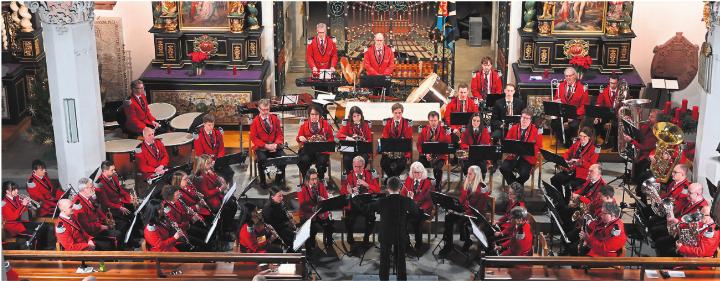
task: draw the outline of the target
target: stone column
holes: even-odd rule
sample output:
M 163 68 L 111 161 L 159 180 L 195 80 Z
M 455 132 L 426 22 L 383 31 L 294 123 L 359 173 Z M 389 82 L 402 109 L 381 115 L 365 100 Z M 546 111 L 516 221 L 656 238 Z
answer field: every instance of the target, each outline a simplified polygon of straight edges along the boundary
M 278 92 L 283 89 L 275 89 L 275 74 L 274 41 L 274 29 L 272 28 L 274 21 L 273 1 L 262 1 L 261 8 L 261 25 L 265 27 L 261 37 L 262 55 L 265 60 L 269 62 L 270 65 L 266 79 L 266 87 L 269 94 L 265 93 L 265 97 L 279 96 L 283 94 Z
M 705 187 L 704 192 L 707 199 L 709 197 L 706 178 L 716 185 L 720 179 L 720 152 L 716 151 L 720 138 L 720 130 L 717 126 L 720 122 L 720 114 L 717 114 L 717 109 L 720 108 L 720 59 L 714 54 L 712 64 L 712 77 L 708 77 L 711 81 L 711 94 L 702 90 L 698 92 L 699 98 L 699 108 L 700 112 L 697 136 L 696 151 L 693 166 L 694 166 L 693 181 L 701 183 Z M 720 45 L 720 34 L 711 31 L 708 41 L 715 51 Z M 713 23 L 713 30 L 719 27 Z
M 522 17 L 523 1 L 512 0 L 510 6 L 510 16 L 509 29 L 508 56 L 507 60 L 508 66 L 508 73 L 505 73 L 508 82 L 515 83 L 514 76 L 512 68 L 512 64 L 518 61 L 521 49 L 520 46 L 520 37 L 518 33 L 518 28 L 520 28 L 522 24 Z
M 90 1 L 56 2 L 48 2 L 32 1 L 27 5 L 40 19 L 42 26 L 51 104 L 59 179 L 64 188 L 71 183 L 76 189 L 78 179 L 89 176 L 105 158 L 103 123 L 101 109 L 99 79 L 95 36 L 93 24 L 94 16 L 94 3 Z

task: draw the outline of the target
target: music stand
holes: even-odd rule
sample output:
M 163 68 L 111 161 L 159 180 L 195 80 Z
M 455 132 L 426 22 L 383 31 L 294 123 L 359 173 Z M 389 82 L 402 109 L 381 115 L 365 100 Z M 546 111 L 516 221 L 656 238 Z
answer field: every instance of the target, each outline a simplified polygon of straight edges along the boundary
M 557 154 L 551 152 L 544 149 L 540 149 L 540 151 L 543 157 L 546 161 L 546 163 L 549 162 L 555 163 L 555 164 L 565 168 L 569 168 L 570 167 L 566 160 L 561 156 Z
M 235 182 L 228 192 L 227 192 L 223 198 L 222 202 L 217 212 L 214 216 L 213 221 L 204 241 L 207 244 L 210 240 L 220 220 L 222 212 L 223 212 L 224 208 L 231 197 L 233 197 L 234 193 L 237 188 L 237 182 Z M 254 180 L 250 180 L 250 184 L 252 184 Z
M 129 228 L 125 236 L 124 243 L 128 243 L 130 237 L 133 230 L 135 224 L 137 220 L 138 216 L 144 207 L 148 202 L 153 195 L 156 189 L 157 189 L 157 185 L 153 185 L 152 189 L 150 191 L 146 196 L 141 203 L 136 209 L 133 216 L 133 219 Z
M 515 140 L 505 140 L 502 144 L 502 153 L 508 153 L 515 154 L 521 156 L 532 156 L 536 154 L 534 149 L 535 143 L 519 141 Z
M 639 129 L 637 128 L 631 123 L 626 120 L 622 119 L 623 125 L 623 132 L 627 135 L 632 139 L 639 141 L 641 141 L 640 139 L 641 135 Z
M 378 140 L 379 142 L 379 152 L 412 152 L 412 139 L 398 138 L 382 138 Z
M 710 179 L 706 177 L 706 180 L 708 188 L 709 193 L 711 197 L 711 198 L 715 198 L 718 191 L 718 187 L 714 184 L 712 183 Z
M 372 153 L 373 150 L 371 142 L 361 141 L 354 141 L 340 140 L 340 146 L 338 149 L 339 152 L 344 153 Z
M 302 224 L 298 230 L 295 235 L 295 239 L 293 242 L 292 248 L 294 252 L 298 252 L 298 251 L 310 237 L 312 222 L 312 220 L 319 211 L 318 210 L 307 220 Z M 315 273 L 319 278 L 320 276 L 315 267 L 311 262 L 309 258 L 304 258 L 305 261 Z
M 564 144 L 566 142 L 565 138 L 564 119 L 573 119 L 577 118 L 577 114 L 576 107 L 571 105 L 558 102 L 548 101 L 544 101 L 543 104 L 544 112 L 546 116 L 552 116 L 556 117 L 560 119 L 560 125 L 562 136 L 562 140 Z M 556 140 L 556 152 L 557 150 L 558 143 Z
M 543 194 L 547 196 L 552 201 L 548 204 L 551 204 L 553 208 L 557 209 L 558 208 L 557 204 L 564 204 L 564 198 L 559 190 L 555 187 L 542 180 L 542 184 Z
M 569 239 L 568 239 L 563 227 L 562 222 L 558 218 L 559 214 L 555 204 L 554 204 L 553 200 L 557 200 L 557 198 L 550 198 L 560 194 L 552 194 L 552 192 L 557 193 L 557 190 L 555 188 L 543 181 L 543 193 L 543 197 L 546 202 L 547 210 L 547 214 L 551 221 L 551 226 L 550 233 L 551 245 L 554 238 L 554 233 L 553 235 L 554 226 L 558 228 L 562 240 L 566 245 L 571 243 Z M 555 201 L 558 202 L 563 202 L 561 201 Z M 551 192 L 548 192 L 549 189 Z
M 347 206 L 348 204 L 348 196 L 344 196 L 340 195 L 342 196 L 336 196 L 323 200 L 319 202 L 319 206 L 320 206 L 318 210 L 323 211 L 332 211 L 341 210 Z
M 475 163 L 475 161 L 486 160 L 497 160 L 501 158 L 502 154 L 501 146 L 495 145 L 469 145 L 469 158 L 472 163 Z
M 586 116 L 595 118 L 599 118 L 606 121 L 609 120 L 613 119 L 615 116 L 612 111 L 610 107 L 597 106 L 593 105 L 585 105 L 586 109 Z
M 507 115 L 501 120 L 505 121 L 505 124 L 516 124 L 520 123 L 521 115 Z M 505 126 L 508 127 L 510 126 Z M 508 129 L 507 127 L 506 129 Z
M 357 85 L 361 88 L 369 88 L 374 89 L 379 88 L 383 88 L 391 86 L 391 81 L 389 76 L 381 75 L 366 75 L 362 80 L 361 78 L 359 85 Z
M 450 211 L 454 211 L 458 213 L 464 213 L 464 208 L 457 198 L 449 196 L 445 194 L 439 192 L 431 191 L 431 198 L 434 204 L 435 204 L 446 210 Z
M 334 142 L 307 142 L 303 144 L 303 151 L 306 153 L 312 153 L 331 152 L 335 152 L 336 143 Z
M 450 115 L 450 125 L 459 125 L 463 126 L 467 125 L 470 121 L 475 112 L 452 112 Z
M 424 154 L 450 154 L 450 145 L 449 143 L 441 142 L 425 142 L 421 144 L 421 148 L 422 148 Z
M 247 159 L 248 153 L 246 152 L 239 152 L 237 153 L 231 154 L 220 157 L 215 160 L 215 164 L 213 165 L 213 169 L 215 170 L 219 170 L 220 168 L 235 164 L 241 163 L 245 162 L 246 157 Z
M 487 95 L 485 99 L 485 104 L 486 108 L 493 108 L 497 100 L 504 99 L 505 97 L 504 93 L 499 95 L 495 94 L 489 94 L 491 95 Z

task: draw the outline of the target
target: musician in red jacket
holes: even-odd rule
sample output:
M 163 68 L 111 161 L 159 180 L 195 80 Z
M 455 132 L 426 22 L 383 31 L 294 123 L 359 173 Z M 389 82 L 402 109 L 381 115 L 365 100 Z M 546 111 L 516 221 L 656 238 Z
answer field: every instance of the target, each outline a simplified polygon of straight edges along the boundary
M 568 104 L 576 107 L 576 118 L 564 118 L 563 123 L 565 135 L 564 142 L 562 133 L 563 131 L 560 126 L 560 119 L 555 119 L 552 125 L 556 139 L 559 144 L 563 144 L 566 148 L 570 147 L 572 139 L 576 136 L 581 122 L 585 114 L 585 107 L 589 102 L 588 93 L 584 86 L 577 78 L 577 73 L 574 68 L 569 67 L 564 70 L 565 80 L 559 84 L 558 88 L 553 98 L 555 102 L 559 102 L 564 104 Z
M 702 218 L 697 226 L 693 225 L 689 227 L 697 227 L 698 231 L 696 233 L 696 245 L 691 245 L 678 240 L 675 245 L 676 250 L 679 255 L 686 257 L 713 257 L 720 243 L 720 233 L 718 233 L 719 228 L 709 213 L 704 213 Z
M 303 224 L 319 209 L 319 205 L 321 201 L 326 200 L 329 196 L 326 188 L 323 183 L 319 181 L 318 174 L 314 168 L 310 168 L 307 173 L 306 178 L 302 185 L 300 192 L 297 194 L 299 205 L 299 209 L 301 220 Z M 332 234 L 334 230 L 331 220 L 329 219 L 330 213 L 325 211 L 316 214 L 311 224 L 310 231 L 310 237 L 305 243 L 305 248 L 308 253 L 312 253 L 316 244 L 315 237 L 319 228 L 323 228 L 323 234 L 324 244 L 326 248 L 332 247 L 333 243 Z
M 132 95 L 125 101 L 124 111 L 126 118 L 125 126 L 128 131 L 137 134 L 143 133 L 144 128 L 149 127 L 156 129 L 160 127 L 160 125 L 150 111 L 146 97 L 144 85 L 141 80 L 135 80 L 131 82 Z
M 490 135 L 486 126 L 483 122 L 480 113 L 476 112 L 471 118 L 467 125 L 465 127 L 460 140 L 460 149 L 464 150 L 468 152 L 468 159 L 463 159 L 463 173 L 467 173 L 468 166 L 475 165 L 480 166 L 482 174 L 481 175 L 484 181 L 487 170 L 487 160 L 472 161 L 469 158 L 469 152 L 470 146 L 479 145 L 490 145 L 491 139 Z
M 96 241 L 105 243 L 112 248 L 116 248 L 119 242 L 123 242 L 121 238 L 122 233 L 115 228 L 114 222 L 108 217 L 107 208 L 99 203 L 97 199 L 95 187 L 92 181 L 88 178 L 81 178 L 78 182 L 79 191 L 73 202 L 73 219 L 85 232 L 94 237 Z
M 483 57 L 481 60 L 481 70 L 476 72 L 471 81 L 472 95 L 480 100 L 484 100 L 489 94 L 502 94 L 502 82 L 498 73 L 492 66 L 492 62 L 490 57 Z
M 403 188 L 400 192 L 401 196 L 406 196 L 414 201 L 419 210 L 418 215 L 410 217 L 408 223 L 412 225 L 415 236 L 415 249 L 418 250 L 422 248 L 422 238 L 421 227 L 424 221 L 431 217 L 433 209 L 433 203 L 430 195 L 433 187 L 432 179 L 427 177 L 427 171 L 421 162 L 413 162 L 410 167 L 410 172 L 405 181 Z
M 528 211 L 523 207 L 516 207 L 511 210 L 510 215 L 512 219 L 512 225 L 500 232 L 495 232 L 495 237 L 507 237 L 507 239 L 500 245 L 495 246 L 495 250 L 499 253 L 500 256 L 530 256 L 533 254 L 532 249 L 532 245 L 533 237 L 531 227 L 528 221 Z
M 581 232 L 581 236 L 584 240 L 583 246 L 589 248 L 588 256 L 595 257 L 620 257 L 627 241 L 627 235 L 624 229 L 624 224 L 620 217 L 621 210 L 615 203 L 604 203 L 600 217 L 589 224 L 587 230 Z
M 575 188 L 584 182 L 588 175 L 588 170 L 590 166 L 597 163 L 599 155 L 594 142 L 594 136 L 592 128 L 588 127 L 583 127 L 578 136 L 578 141 L 575 141 L 571 147 L 563 154 L 563 157 L 569 165 L 569 169 L 561 167 L 559 172 L 551 178 L 551 183 L 565 194 L 566 203 L 570 199 L 570 195 Z
M 384 120 L 384 127 L 382 135 L 382 138 L 394 138 L 407 139 L 412 141 L 413 137 L 411 120 L 403 118 L 404 107 L 399 103 L 394 103 L 391 108 L 393 117 Z M 407 161 L 411 158 L 411 152 L 403 153 L 391 153 L 383 153 L 381 160 L 381 166 L 387 177 L 399 176 L 405 169 L 407 165 Z
M 432 154 L 423 152 L 422 145 L 427 142 L 451 143 L 451 138 L 446 127 L 439 121 L 439 113 L 435 111 L 428 112 L 428 125 L 422 128 L 418 136 L 416 145 L 419 156 L 418 155 L 418 160 L 425 168 L 432 168 L 435 181 L 435 190 L 440 190 L 442 182 L 443 169 L 445 162 L 448 158 L 447 154 Z
M 622 104 L 619 101 L 621 94 L 619 87 L 619 78 L 617 74 L 614 73 L 609 76 L 608 84 L 598 96 L 596 102 L 596 106 L 610 108 L 615 114 L 617 111 Z M 595 130 L 597 134 L 604 137 L 608 135 L 609 139 L 604 140 L 604 147 L 613 147 L 617 139 L 617 120 L 613 118 L 609 120 L 601 120 L 599 117 L 594 119 Z M 607 134 L 607 130 L 611 130 L 611 134 Z
M 464 83 L 460 83 L 457 88 L 457 97 L 451 100 L 446 107 L 444 115 L 445 124 L 447 124 L 452 128 L 453 132 L 456 136 L 452 139 L 457 140 L 461 133 L 460 130 L 463 125 L 451 125 L 451 117 L 452 113 L 461 112 L 478 112 L 479 110 L 474 98 L 469 98 L 468 93 L 468 86 Z
M 385 45 L 384 36 L 381 32 L 374 35 L 374 44 L 368 47 L 364 54 L 363 62 L 363 66 L 368 76 L 369 75 L 377 75 L 392 76 L 394 69 L 394 56 L 393 51 L 389 46 Z
M 146 180 L 150 178 L 164 174 L 169 163 L 169 157 L 166 149 L 161 140 L 155 138 L 155 133 L 152 128 L 146 127 L 143 131 L 143 141 L 135 150 L 135 155 L 138 169 Z
M 542 136 L 537 127 L 532 122 L 532 112 L 528 107 L 522 111 L 521 115 L 520 124 L 513 125 L 509 130 L 505 138 L 507 140 L 516 140 L 533 143 L 535 144 L 535 150 L 533 155 L 523 156 L 519 160 L 516 155 L 511 155 L 506 158 L 501 165 L 500 170 L 507 183 L 518 182 L 523 185 L 529 178 L 532 167 L 536 164 L 539 151 L 542 146 Z M 515 176 L 514 171 L 518 171 L 518 176 Z
M 601 187 L 606 184 L 602 178 L 602 166 L 599 164 L 592 164 L 588 170 L 587 179 L 571 194 L 570 207 L 574 208 L 578 206 L 572 206 L 572 203 L 577 203 L 578 199 L 581 202 L 588 203 L 596 198 Z
M 200 219 L 200 218 L 188 212 L 188 210 L 178 201 L 181 197 L 180 191 L 176 187 L 169 185 L 165 185 L 161 191 L 163 212 L 170 222 L 176 223 L 178 227 L 184 231 L 187 231 L 192 223 Z
M 184 202 L 205 219 L 207 219 L 212 213 L 209 208 L 209 204 L 205 201 L 204 196 L 192 183 L 188 175 L 183 171 L 176 171 L 173 175 L 171 182 L 171 186 L 178 188 L 181 194 L 183 201 Z
M 370 121 L 365 120 L 362 110 L 356 106 L 350 108 L 348 116 L 352 119 L 348 120 L 343 120 L 344 123 L 338 132 L 337 136 L 339 140 L 351 141 L 368 142 L 372 145 L 373 137 Z M 345 172 L 349 172 L 353 169 L 352 164 L 353 159 L 357 156 L 362 156 L 367 164 L 369 157 L 369 153 L 343 152 L 343 164 Z
M 213 171 L 214 160 L 208 155 L 201 155 L 200 157 L 196 158 L 195 165 L 193 169 L 194 181 L 198 191 L 202 194 L 210 209 L 215 212 L 220 208 L 224 195 L 228 188 L 227 182 Z
M 325 119 L 321 117 L 321 110 L 318 105 L 314 104 L 308 108 L 309 119 L 307 120 L 300 126 L 296 140 L 300 145 L 298 167 L 303 178 L 312 164 L 315 164 L 320 179 L 323 179 L 328 167 L 330 159 L 330 152 L 315 153 L 306 151 L 303 146 L 305 143 L 312 142 L 334 142 L 334 136 L 333 129 Z
M 207 154 L 217 158 L 225 156 L 225 150 L 223 138 L 223 132 L 222 128 L 215 128 L 215 117 L 211 114 L 205 114 L 203 117 L 203 126 L 197 130 L 194 135 L 194 152 L 196 157 L 205 154 Z
M 505 189 L 508 198 L 508 202 L 506 205 L 505 211 L 503 212 L 503 216 L 498 219 L 495 224 L 495 228 L 503 230 L 508 228 L 512 226 L 512 220 L 511 213 L 512 209 L 519 206 L 521 207 L 525 207 L 524 196 L 524 186 L 518 182 L 514 182 Z
M 680 203 L 676 204 L 677 208 L 673 208 L 672 212 L 666 214 L 667 222 L 658 224 L 650 227 L 649 232 L 651 238 L 653 239 L 656 246 L 656 252 L 658 256 L 675 256 L 675 253 L 672 248 L 665 246 L 673 244 L 678 238 L 669 234 L 668 231 L 669 226 L 682 223 L 681 219 L 687 215 L 695 215 L 695 213 L 709 213 L 709 204 L 703 196 L 703 186 L 698 183 L 692 183 L 688 188 L 688 194 L 679 199 Z
M 266 167 L 266 159 L 284 156 L 283 150 L 284 134 L 279 118 L 274 114 L 270 114 L 270 101 L 267 99 L 263 99 L 258 102 L 259 114 L 253 120 L 250 130 L 250 137 L 252 142 L 258 165 L 261 187 L 268 188 L 265 171 Z M 278 172 L 275 179 L 275 184 L 280 185 L 284 180 L 285 165 L 279 163 L 277 166 Z
M 38 225 L 36 223 L 22 220 L 23 214 L 27 212 L 30 204 L 30 198 L 20 198 L 18 191 L 18 187 L 13 181 L 5 181 L 2 185 L 2 203 L 3 237 L 11 238 L 22 234 L 31 236 Z
M 651 151 L 655 149 L 657 140 L 653 132 L 653 128 L 657 121 L 657 116 L 661 110 L 655 109 L 651 109 L 648 117 L 648 121 L 640 124 L 639 129 L 639 135 L 636 140 L 624 133 L 623 132 L 623 137 L 628 144 L 632 144 L 634 147 L 634 156 L 632 168 L 633 183 L 640 187 L 647 178 L 652 176 L 649 170 L 651 165 L 650 156 Z M 647 197 L 640 189 L 636 189 L 636 192 L 642 201 L 647 202 Z
M 82 251 L 95 250 L 96 246 L 94 238 L 87 233 L 78 223 L 77 221 L 72 218 L 74 212 L 73 203 L 68 199 L 62 199 L 58 201 L 58 206 L 60 213 L 55 221 L 55 233 L 57 240 L 65 251 Z
M 147 202 L 143 212 L 143 222 L 145 222 L 144 235 L 148 250 L 152 252 L 178 252 L 180 244 L 184 233 L 173 228 L 168 220 L 163 208 L 158 200 L 154 199 Z
M 318 23 L 316 26 L 317 35 L 309 41 L 306 52 L 306 60 L 311 69 L 314 77 L 321 70 L 329 70 L 334 72 L 338 61 L 337 49 L 334 40 L 327 36 L 327 26 L 323 23 Z
M 353 159 L 351 172 L 347 174 L 346 179 L 342 184 L 340 191 L 341 195 L 354 197 L 354 195 L 373 193 L 380 193 L 381 191 L 378 180 L 373 178 L 373 174 L 364 168 L 366 166 L 364 158 L 358 156 Z M 351 198 L 350 203 L 345 209 L 344 221 L 347 234 L 346 240 L 350 245 L 354 244 L 353 229 L 356 221 L 359 216 L 364 217 L 365 221 L 364 236 L 363 240 L 365 244 L 369 243 L 369 237 L 371 232 L 374 228 L 375 220 L 375 213 L 368 211 L 362 202 Z
M 120 182 L 115 171 L 115 165 L 110 161 L 103 161 L 101 164 L 101 172 L 95 183 L 97 187 L 96 190 L 97 199 L 101 206 L 111 213 L 116 223 L 116 229 L 122 232 L 126 232 L 129 228 L 132 221 L 132 214 L 135 209 L 133 203 L 137 201 L 134 198 Z
M 470 208 L 475 208 L 478 212 L 483 213 L 489 201 L 489 196 L 490 192 L 481 178 L 480 173 L 480 167 L 476 166 L 471 166 L 468 170 L 467 176 L 464 182 L 459 202 L 464 206 L 464 215 L 468 215 L 475 216 L 474 212 Z M 460 238 L 464 241 L 463 252 L 467 252 L 472 244 L 470 239 L 468 230 L 469 222 L 462 214 L 457 214 L 453 211 L 447 213 L 445 220 L 443 238 L 445 245 L 438 254 L 445 257 L 451 250 L 453 246 L 453 231 L 457 223 L 460 229 Z
M 30 198 L 40 203 L 40 207 L 37 212 L 37 216 L 42 217 L 48 217 L 52 216 L 56 206 L 57 201 L 60 199 L 64 192 L 61 188 L 55 186 L 47 173 L 46 166 L 44 162 L 40 160 L 34 160 L 32 163 L 32 173 L 27 182 L 27 188 Z
M 245 204 L 246 210 L 250 214 L 240 229 L 238 237 L 238 243 L 240 247 L 240 251 L 243 253 L 279 253 L 283 251 L 271 243 L 275 242 L 279 237 L 270 230 L 260 214 L 259 215 L 258 208 L 253 204 L 247 203 Z

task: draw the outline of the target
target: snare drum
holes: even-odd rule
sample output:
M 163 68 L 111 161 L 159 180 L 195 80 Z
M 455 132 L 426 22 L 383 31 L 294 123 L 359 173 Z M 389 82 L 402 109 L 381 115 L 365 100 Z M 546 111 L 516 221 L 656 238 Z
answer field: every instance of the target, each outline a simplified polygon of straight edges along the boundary
M 168 152 L 169 156 L 169 166 L 172 167 L 192 162 L 191 161 L 193 144 L 193 135 L 185 132 L 171 132 L 157 135 L 156 138 L 160 139 Z
M 186 113 L 178 116 L 174 118 L 170 121 L 170 125 L 174 130 L 179 131 L 189 131 L 191 125 L 195 118 L 196 118 L 203 113 L 197 112 L 189 112 L 191 113 Z
M 105 144 L 106 158 L 112 160 L 116 168 L 117 174 L 126 177 L 126 178 L 134 173 L 135 169 L 135 165 L 133 164 L 134 152 L 135 148 L 142 142 L 136 139 L 120 139 L 118 140 L 114 140 L 106 141 Z
M 154 103 L 147 105 L 151 113 L 159 123 L 161 121 L 166 121 L 172 118 L 176 113 L 176 109 L 173 105 L 166 103 Z

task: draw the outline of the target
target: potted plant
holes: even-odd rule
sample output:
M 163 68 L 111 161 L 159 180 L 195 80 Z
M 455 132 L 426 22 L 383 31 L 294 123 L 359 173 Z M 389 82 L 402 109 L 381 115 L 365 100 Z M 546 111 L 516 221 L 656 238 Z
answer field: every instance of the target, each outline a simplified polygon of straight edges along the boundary
M 585 56 L 575 56 L 570 60 L 570 64 L 574 67 L 578 75 L 578 79 L 582 79 L 584 72 L 588 70 L 592 63 L 592 59 L 588 56 L 587 55 Z
M 199 51 L 195 51 L 188 54 L 191 59 L 193 66 L 194 70 L 194 74 L 198 76 L 202 75 L 203 70 L 205 65 L 205 61 L 210 57 L 207 53 Z

